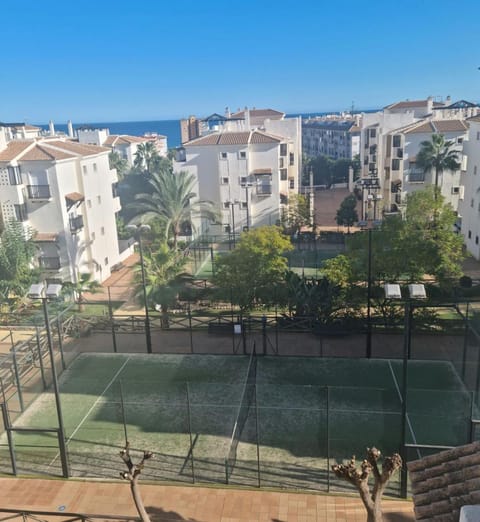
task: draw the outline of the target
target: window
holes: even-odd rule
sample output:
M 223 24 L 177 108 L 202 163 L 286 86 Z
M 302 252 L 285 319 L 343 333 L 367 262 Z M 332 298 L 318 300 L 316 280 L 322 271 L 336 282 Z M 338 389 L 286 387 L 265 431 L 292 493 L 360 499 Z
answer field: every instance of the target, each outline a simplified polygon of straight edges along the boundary
M 457 143 L 459 144 L 463 143 L 463 137 L 459 137 L 458 139 L 457 137 Z
M 454 195 L 458 195 L 460 191 L 460 187 L 458 186 L 454 186 L 453 188 L 452 186 L 451 193 Z
M 229 234 L 231 229 L 230 230 L 230 225 L 228 224 L 226 225 L 224 225 L 224 232 Z
M 289 162 L 290 166 L 293 166 L 295 161 L 295 158 L 294 153 L 290 153 L 289 156 Z
M 480 131 L 477 131 L 476 138 L 478 140 L 480 140 Z
M 371 129 L 369 134 L 371 138 L 375 138 L 376 136 L 376 129 Z
M 418 182 L 422 182 L 422 184 L 425 180 L 425 173 L 423 169 L 417 168 L 410 168 L 409 171 L 408 181 L 411 183 Z
M 476 175 L 477 173 L 477 165 L 475 165 L 473 170 L 473 174 Z
M 475 239 L 475 244 L 477 244 L 478 246 L 479 242 L 479 236 L 476 236 Z
M 472 234 L 470 229 L 468 232 L 468 238 L 471 239 Z
M 392 162 L 392 170 L 396 170 L 395 171 L 400 169 L 400 160 L 398 159 L 393 159 Z
M 281 170 L 284 166 L 284 158 L 282 157 L 280 157 L 279 162 L 279 167 Z
M 91 236 L 90 236 L 92 241 L 96 240 L 95 239 L 95 232 L 91 232 Z
M 472 198 L 470 203 L 470 207 L 473 208 L 474 206 L 474 199 Z
M 223 205 L 223 206 L 225 209 L 229 209 L 230 207 L 230 202 L 226 201 L 228 202 L 224 202 Z
M 97 164 L 95 163 L 93 163 L 93 171 L 96 172 L 97 172 Z
M 104 262 L 104 263 L 106 267 L 109 263 L 108 257 L 105 257 Z
M 21 204 L 14 204 L 14 208 L 16 220 L 21 222 L 25 222 L 28 218 L 27 212 L 26 205 L 25 203 Z
M 220 158 L 225 160 L 226 158 L 227 160 L 227 153 L 225 152 L 221 152 L 220 154 Z
M 290 189 L 294 189 L 295 187 L 295 182 L 294 178 L 290 178 L 289 181 L 289 187 Z
M 224 184 L 224 185 L 229 183 L 229 178 L 227 177 L 222 177 L 221 179 L 221 183 Z
M 239 155 L 240 159 L 246 159 L 246 152 L 244 151 L 240 151 Z
M 394 135 L 393 138 L 393 147 L 401 147 L 401 135 Z
M 82 166 L 83 172 L 83 174 L 86 175 L 87 173 L 87 166 L 85 165 Z
M 89 208 L 93 207 L 92 206 L 91 200 L 87 200 L 87 207 Z
M 101 230 L 101 235 L 105 235 L 105 229 L 102 225 Z
M 287 144 L 283 143 L 281 144 L 280 145 L 280 156 L 286 156 L 287 154 Z
M 239 179 L 239 184 L 243 186 L 247 184 L 247 177 L 245 176 L 241 176 Z
M 97 197 L 97 203 L 100 204 L 101 204 L 101 197 L 99 194 Z
M 280 169 L 280 178 L 282 181 L 286 181 L 287 179 L 287 172 L 288 172 L 286 168 L 282 169 Z
M 10 166 L 8 167 L 7 167 L 10 185 L 18 185 L 22 184 L 20 167 L 16 166 Z
M 247 209 L 248 207 L 248 206 L 247 202 L 242 201 L 241 204 L 241 208 L 243 209 Z

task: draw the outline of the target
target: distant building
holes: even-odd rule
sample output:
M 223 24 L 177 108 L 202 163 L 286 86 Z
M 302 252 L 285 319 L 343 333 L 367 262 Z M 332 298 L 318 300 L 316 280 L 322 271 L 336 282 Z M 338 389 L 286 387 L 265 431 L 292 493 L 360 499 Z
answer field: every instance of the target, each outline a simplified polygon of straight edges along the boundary
M 302 137 L 303 151 L 306 155 L 314 157 L 322 155 L 330 157 L 333 159 L 352 159 L 360 153 L 360 123 L 361 117 L 335 117 L 329 116 L 325 117 L 313 118 L 302 121 Z
M 461 230 L 467 250 L 475 259 L 480 260 L 480 115 L 468 118 L 469 130 L 469 135 L 464 144 L 464 151 L 468 159 L 467 168 L 462 174 L 461 185 L 464 192 L 464 196 L 460 201 L 458 209 Z
M 108 156 L 110 149 L 93 145 L 81 144 L 57 137 L 31 140 L 9 139 L 4 128 L 0 128 L 0 214 L 3 222 L 16 221 L 23 223 L 26 232 L 33 228 L 38 248 L 36 263 L 41 269 L 45 279 L 50 282 L 76 281 L 80 273 L 89 272 L 98 281 L 103 281 L 110 275 L 112 268 L 122 260 L 118 245 L 115 215 L 120 209 L 120 202 L 116 193 L 117 175 L 115 170 L 110 170 Z
M 111 135 L 108 128 L 94 128 L 84 127 L 77 130 L 77 134 L 79 143 L 96 145 L 98 146 L 109 147 L 112 151 L 116 152 L 132 166 L 134 163 L 138 145 L 142 143 L 153 142 L 160 156 L 167 156 L 167 138 L 162 135 L 153 134 L 141 137 L 137 136 L 123 135 Z

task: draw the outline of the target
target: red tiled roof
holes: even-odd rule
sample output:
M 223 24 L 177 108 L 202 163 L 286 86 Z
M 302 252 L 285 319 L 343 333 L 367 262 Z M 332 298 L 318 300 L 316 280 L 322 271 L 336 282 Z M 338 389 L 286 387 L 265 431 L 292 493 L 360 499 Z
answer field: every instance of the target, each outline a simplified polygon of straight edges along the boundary
M 95 155 L 104 152 L 110 152 L 110 148 L 93 145 L 76 143 L 76 142 L 71 141 L 51 140 L 47 140 L 43 142 L 42 141 L 42 145 L 63 150 L 74 154 L 80 156 L 86 156 Z
M 103 144 L 105 146 L 113 146 L 119 144 L 123 144 L 140 143 L 150 141 L 152 140 L 152 137 L 143 137 L 127 135 L 109 135 Z
M 184 144 L 185 147 L 192 146 L 203 146 L 226 145 L 245 145 L 250 143 L 254 144 L 263 143 L 279 143 L 283 140 L 279 137 L 258 131 L 250 131 L 248 132 L 228 132 L 208 134 L 208 135 L 198 138 Z
M 412 127 L 405 131 L 405 134 L 428 133 L 460 132 L 464 132 L 468 129 L 468 125 L 462 120 L 457 119 L 453 120 L 431 120 L 423 123 L 419 123 L 412 126 Z
M 15 140 L 9 142 L 4 150 L 0 151 L 0 161 L 4 161 L 8 162 L 13 160 L 23 152 L 24 152 L 35 142 L 31 141 L 27 141 Z
M 276 110 L 270 109 L 250 109 L 249 112 L 250 117 L 254 118 L 275 119 L 282 119 L 285 115 L 284 113 Z M 245 110 L 237 112 L 231 115 L 231 118 L 245 118 Z
M 396 109 L 411 108 L 415 108 L 427 106 L 428 100 L 405 100 L 407 101 L 396 102 L 392 104 L 385 107 L 387 109 Z
M 423 522 L 431 522 L 443 520 L 458 520 L 460 509 L 463 505 L 480 504 L 480 441 L 451 449 L 407 463 L 411 481 L 416 520 Z
M 37 142 L 34 147 L 30 149 L 24 154 L 19 157 L 19 161 L 50 161 L 66 159 L 72 158 L 76 157 L 73 154 L 63 151 L 52 148 L 45 147 Z
M 76 192 L 72 192 L 65 195 L 65 198 L 73 202 L 76 202 L 83 201 L 85 196 L 80 193 Z

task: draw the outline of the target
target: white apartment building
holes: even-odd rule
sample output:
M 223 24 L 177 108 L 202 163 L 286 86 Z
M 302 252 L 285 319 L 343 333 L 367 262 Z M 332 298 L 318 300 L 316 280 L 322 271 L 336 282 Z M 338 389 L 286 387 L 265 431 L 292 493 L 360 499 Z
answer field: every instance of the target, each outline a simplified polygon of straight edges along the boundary
M 336 159 L 347 159 L 351 160 L 360 154 L 360 135 L 361 129 L 360 125 L 361 117 L 360 115 L 356 117 L 336 117 L 330 116 L 324 117 L 312 118 L 302 121 L 302 138 L 303 152 L 307 155 L 313 157 L 323 155 Z
M 0 127 L 0 213 L 4 223 L 14 220 L 22 222 L 27 230 L 33 229 L 38 250 L 36 264 L 42 269 L 43 277 L 49 281 L 75 281 L 80 273 L 88 272 L 98 281 L 103 281 L 110 275 L 112 268 L 123 259 L 119 251 L 115 219 L 115 215 L 120 209 L 120 201 L 116 194 L 117 175 L 115 170 L 110 170 L 108 156 L 110 149 L 57 138 L 26 140 L 7 140 L 5 130 Z
M 468 158 L 468 163 L 466 171 L 462 172 L 461 184 L 464 186 L 464 198 L 460 201 L 458 210 L 461 223 L 461 230 L 467 250 L 475 259 L 480 260 L 480 116 L 474 116 L 468 120 L 469 126 L 469 137 L 464 146 L 464 152 Z
M 281 217 L 281 207 L 286 205 L 290 194 L 298 192 L 301 169 L 301 145 L 292 138 L 257 130 L 246 130 L 241 132 L 216 132 L 196 139 L 184 144 L 181 161 L 174 163 L 175 170 L 187 170 L 197 178 L 196 192 L 200 200 L 209 200 L 214 202 L 222 212 L 222 222 L 217 225 L 206 223 L 196 223 L 197 232 L 215 234 L 234 232 L 238 233 L 251 227 L 278 224 Z M 287 122 L 287 129 L 299 131 L 299 122 L 291 122 Z
M 386 184 L 383 191 L 384 199 L 384 210 L 392 212 L 397 212 L 402 210 L 406 202 L 406 194 L 425 189 L 425 185 L 433 185 L 435 181 L 435 172 L 426 172 L 416 164 L 416 157 L 421 148 L 421 143 L 425 141 L 431 141 L 432 134 L 442 134 L 447 141 L 453 142 L 453 150 L 457 151 L 458 160 L 461 165 L 460 170 L 453 172 L 443 172 L 439 178 L 439 184 L 440 190 L 446 201 L 456 210 L 464 195 L 464 191 L 461 181 L 461 171 L 466 169 L 467 158 L 463 153 L 464 144 L 468 139 L 468 124 L 463 120 L 453 119 L 445 120 L 422 120 L 412 125 L 391 132 L 387 137 L 385 173 L 390 173 L 390 184 Z
M 234 231 L 238 233 L 247 228 L 279 223 L 283 209 L 288 203 L 289 194 L 298 193 L 301 181 L 302 163 L 302 147 L 301 118 L 286 118 L 284 113 L 271 109 L 247 109 L 231 114 L 227 109 L 225 117 L 215 114 L 203 120 L 197 120 L 193 117 L 181 121 L 182 139 L 198 131 L 202 133 L 201 137 L 185 142 L 178 150 L 177 161 L 174 165 L 175 170 L 187 170 L 197 178 L 196 192 L 200 200 L 212 200 L 222 212 L 222 223 L 218 225 L 206 223 L 194 223 L 198 232 L 216 234 Z
M 152 134 L 141 137 L 128 135 L 113 135 L 109 133 L 109 129 L 105 128 L 94 128 L 84 127 L 77 130 L 77 134 L 79 143 L 108 147 L 113 151 L 116 152 L 127 161 L 131 167 L 134 163 L 136 154 L 139 145 L 149 142 L 153 142 L 159 155 L 163 156 L 167 156 L 167 140 L 166 136 L 156 134 Z

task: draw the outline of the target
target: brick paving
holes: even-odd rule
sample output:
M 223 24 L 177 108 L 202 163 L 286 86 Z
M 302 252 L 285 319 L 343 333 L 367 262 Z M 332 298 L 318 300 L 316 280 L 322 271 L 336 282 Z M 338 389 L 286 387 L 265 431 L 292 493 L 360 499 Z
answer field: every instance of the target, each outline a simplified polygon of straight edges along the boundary
M 153 522 L 187 521 L 192 522 L 243 522 L 247 521 L 270 522 L 366 522 L 366 512 L 358 498 L 345 496 L 254 490 L 244 490 L 207 487 L 140 484 L 145 505 Z M 114 482 L 0 478 L 0 508 L 13 509 L 78 513 L 131 516 L 137 516 L 127 482 Z M 385 522 L 414 522 L 413 506 L 410 501 L 394 500 L 384 500 Z

